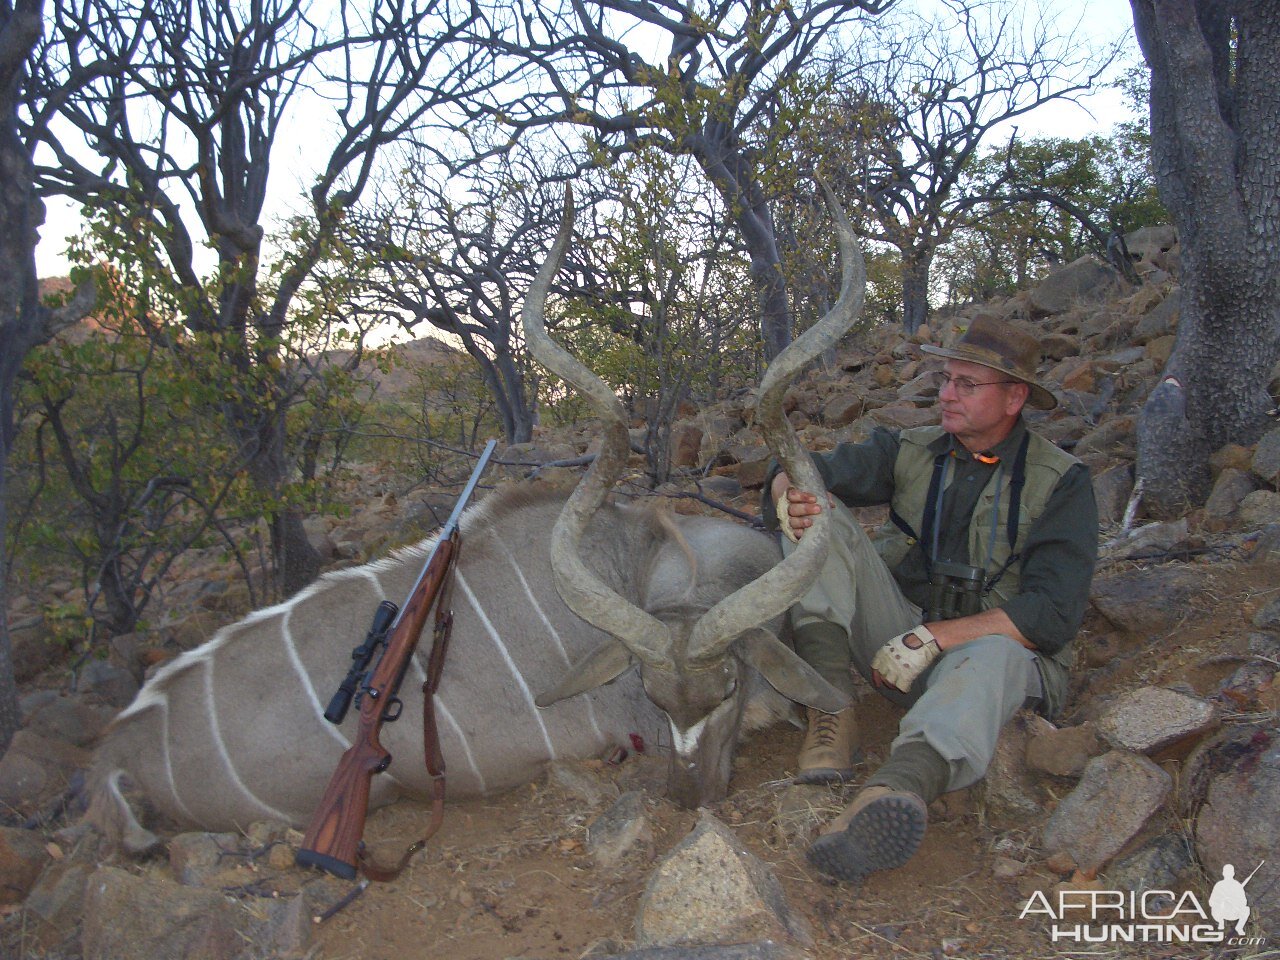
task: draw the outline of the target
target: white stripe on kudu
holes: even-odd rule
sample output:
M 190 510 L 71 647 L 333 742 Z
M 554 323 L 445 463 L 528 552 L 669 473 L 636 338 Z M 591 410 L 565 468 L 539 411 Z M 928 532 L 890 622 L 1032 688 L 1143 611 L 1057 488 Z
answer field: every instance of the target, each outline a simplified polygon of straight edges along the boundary
M 480 794 L 488 793 L 487 784 L 468 742 L 463 730 L 445 704 L 442 697 L 436 696 L 435 701 L 438 718 L 443 720 L 454 732 L 470 769 L 478 781 Z M 447 761 L 452 758 L 445 757 Z M 442 735 L 441 740 L 445 740 Z
M 463 591 L 486 630 L 494 641 L 513 678 L 520 689 L 531 713 L 537 723 L 551 760 L 556 760 L 558 756 L 540 712 L 534 701 L 534 697 L 520 671 L 511 656 L 505 643 L 491 622 L 475 596 L 460 569 L 455 571 L 456 585 Z
M 528 601 L 545 627 L 560 653 L 566 666 L 571 666 L 572 662 L 564 643 L 558 632 L 550 621 L 526 579 L 515 558 L 505 543 L 499 541 L 498 545 L 508 561 L 526 594 Z M 592 728 L 597 737 L 603 739 L 604 735 L 600 727 L 593 702 L 588 698 L 585 703 Z
M 170 747 L 169 730 L 169 702 L 167 694 L 160 693 L 156 699 L 157 708 L 162 715 L 160 742 L 163 753 L 165 775 L 175 803 L 183 815 L 193 822 L 197 819 L 191 815 L 189 808 L 183 802 L 178 792 L 173 770 Z
M 306 693 L 306 702 L 311 708 L 315 718 L 332 738 L 342 745 L 344 751 L 351 745 L 350 741 L 341 734 L 339 727 L 327 721 L 323 715 L 325 707 L 322 703 L 321 696 L 315 688 L 298 654 L 289 624 L 294 608 L 290 608 L 281 619 L 281 631 L 283 644 L 288 661 L 299 679 Z
M 228 752 L 222 735 L 216 701 L 214 697 L 213 672 L 213 660 L 206 661 L 205 680 L 204 686 L 209 713 L 213 744 L 224 766 L 227 775 L 235 788 L 271 818 L 288 822 L 291 815 L 268 804 L 251 791 L 241 778 Z

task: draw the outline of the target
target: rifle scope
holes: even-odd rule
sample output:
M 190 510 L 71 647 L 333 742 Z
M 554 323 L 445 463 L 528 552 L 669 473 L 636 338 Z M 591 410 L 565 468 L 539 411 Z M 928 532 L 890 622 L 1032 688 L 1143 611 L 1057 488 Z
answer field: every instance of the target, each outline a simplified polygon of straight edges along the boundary
M 351 652 L 353 664 L 330 701 L 323 715 L 331 724 L 341 724 L 347 713 L 354 696 L 378 646 L 384 643 L 387 631 L 398 612 L 397 604 L 383 599 L 375 611 L 372 624 L 364 641 Z

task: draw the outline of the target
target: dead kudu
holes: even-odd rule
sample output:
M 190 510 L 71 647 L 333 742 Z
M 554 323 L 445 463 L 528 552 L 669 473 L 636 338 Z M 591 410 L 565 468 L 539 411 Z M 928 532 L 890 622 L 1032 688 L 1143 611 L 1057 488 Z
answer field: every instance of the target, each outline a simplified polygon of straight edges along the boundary
M 669 797 L 690 808 L 722 798 L 727 791 L 732 753 L 741 732 L 781 718 L 791 699 L 834 711 L 846 702 L 777 639 L 782 614 L 807 587 L 826 554 L 827 526 L 819 522 L 785 562 L 772 538 L 728 520 L 684 516 L 608 501 L 608 492 L 627 461 L 627 431 L 618 400 L 598 378 L 548 339 L 542 326 L 546 293 L 571 236 L 572 210 L 567 202 L 564 225 L 524 307 L 525 335 L 537 359 L 587 395 L 604 423 L 603 449 L 570 498 L 516 487 L 493 495 L 464 514 L 453 598 L 453 640 L 436 703 L 453 799 L 500 791 L 533 780 L 547 760 L 594 757 L 638 732 L 649 744 L 670 745 Z M 433 541 L 427 540 L 381 561 L 328 574 L 286 602 L 250 615 L 160 670 L 112 725 L 94 758 L 90 820 L 130 849 L 154 843 L 123 797 L 129 784 L 160 812 L 184 824 L 222 831 L 269 818 L 305 825 L 354 729 L 354 711 L 340 727 L 325 722 L 322 712 L 379 600 L 404 596 Z M 782 463 L 801 484 L 817 490 L 818 475 L 781 412 L 782 395 L 797 370 L 838 338 L 860 312 L 864 279 L 861 254 L 846 220 L 828 195 L 840 229 L 844 268 L 842 297 L 830 313 L 773 362 L 760 388 L 757 422 Z M 374 777 L 371 807 L 429 791 L 421 744 L 421 662 L 406 676 L 403 717 L 384 728 L 382 741 L 396 759 L 387 773 Z

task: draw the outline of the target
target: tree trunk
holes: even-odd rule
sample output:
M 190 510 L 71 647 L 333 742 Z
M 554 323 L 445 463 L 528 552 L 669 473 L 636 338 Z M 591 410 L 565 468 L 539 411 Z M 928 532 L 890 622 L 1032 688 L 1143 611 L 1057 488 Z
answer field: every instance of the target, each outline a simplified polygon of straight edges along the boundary
M 0 758 L 4 755 L 20 724 L 20 716 L 13 659 L 12 644 L 7 617 L 7 579 L 4 575 L 7 565 L 7 475 L 12 421 L 11 406 L 13 383 L 6 376 L 0 383 L 0 435 L 0 499 Z M 0 358 L 7 357 L 9 348 L 8 324 L 0 324 Z M 7 363 L 0 359 L 0 366 L 8 367 Z
M 20 1 L 0 7 L 0 756 L 4 755 L 19 725 L 20 719 L 6 607 L 7 479 L 8 461 L 16 431 L 13 407 L 14 391 L 19 370 L 28 352 L 40 342 L 45 325 L 43 309 L 39 303 L 34 253 L 45 210 L 34 189 L 32 159 L 17 130 L 17 103 L 28 55 L 40 37 L 42 20 L 39 2 Z
M 499 352 L 495 360 L 490 360 L 468 336 L 463 342 L 480 367 L 482 378 L 485 382 L 498 407 L 503 423 L 504 432 L 508 443 L 528 443 L 532 438 L 533 414 L 527 399 L 528 394 L 518 367 L 509 353 Z
M 1131 0 L 1137 35 L 1151 73 L 1152 157 L 1161 198 L 1177 225 L 1182 248 L 1182 306 L 1176 342 L 1160 389 L 1154 391 L 1140 417 L 1138 475 L 1149 514 L 1174 515 L 1202 501 L 1208 489 L 1207 456 L 1221 444 L 1253 444 L 1269 424 L 1265 414 L 1272 404 L 1266 389 L 1271 370 L 1280 356 L 1280 128 L 1280 0 L 1228 5 L 1211 0 Z M 1180 381 L 1184 397 L 1170 399 L 1177 390 Z
M 249 435 L 253 446 L 245 442 L 245 430 L 239 425 L 235 431 L 245 448 L 257 450 L 247 469 L 257 489 L 275 503 L 267 512 L 267 517 L 276 583 L 282 597 L 288 597 L 313 581 L 319 574 L 321 565 L 319 555 L 307 536 L 303 524 L 303 514 L 297 507 L 290 505 L 282 495 L 288 483 L 290 470 L 285 449 L 284 418 L 285 412 L 278 403 L 264 402 L 261 406 L 248 410 L 248 416 L 257 418 Z M 244 417 L 237 417 L 236 425 L 245 424 Z
M 693 154 L 704 172 L 715 186 L 737 226 L 750 259 L 749 271 L 760 309 L 759 326 L 766 362 L 771 362 L 792 340 L 792 315 L 773 216 L 743 147 L 734 140 L 726 125 L 710 123 L 703 136 L 693 139 Z
M 902 289 L 903 327 L 906 334 L 911 335 L 927 322 L 929 312 L 928 293 L 932 253 L 906 250 L 902 255 L 901 273 Z

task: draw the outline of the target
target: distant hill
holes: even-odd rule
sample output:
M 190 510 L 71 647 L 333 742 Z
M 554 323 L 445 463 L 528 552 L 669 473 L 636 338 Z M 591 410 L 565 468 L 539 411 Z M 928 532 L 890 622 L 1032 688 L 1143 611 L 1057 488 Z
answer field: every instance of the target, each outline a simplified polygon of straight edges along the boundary
M 361 364 L 362 369 L 378 387 L 378 399 L 384 401 L 394 401 L 411 397 L 418 388 L 417 382 L 418 372 L 426 368 L 449 365 L 458 366 L 472 363 L 469 356 L 464 352 L 433 337 L 425 337 L 393 345 L 388 348 L 394 360 L 389 371 L 383 372 L 372 358 L 366 357 Z M 336 364 L 345 361 L 350 355 L 350 351 L 337 350 L 326 353 Z
M 417 390 L 417 372 L 428 367 L 450 364 L 465 364 L 470 362 L 469 357 L 462 351 L 434 337 L 429 336 L 393 345 L 389 349 L 395 360 L 390 371 L 385 374 L 371 357 L 362 362 L 362 369 L 379 388 L 378 393 L 379 399 L 387 401 L 399 400 Z M 80 343 L 103 328 L 94 317 L 88 317 L 61 332 L 61 337 L 74 343 Z M 50 277 L 39 280 L 39 291 L 42 298 L 70 293 L 73 288 L 68 277 Z M 332 350 L 324 353 L 334 364 L 343 364 L 350 356 L 350 350 Z

